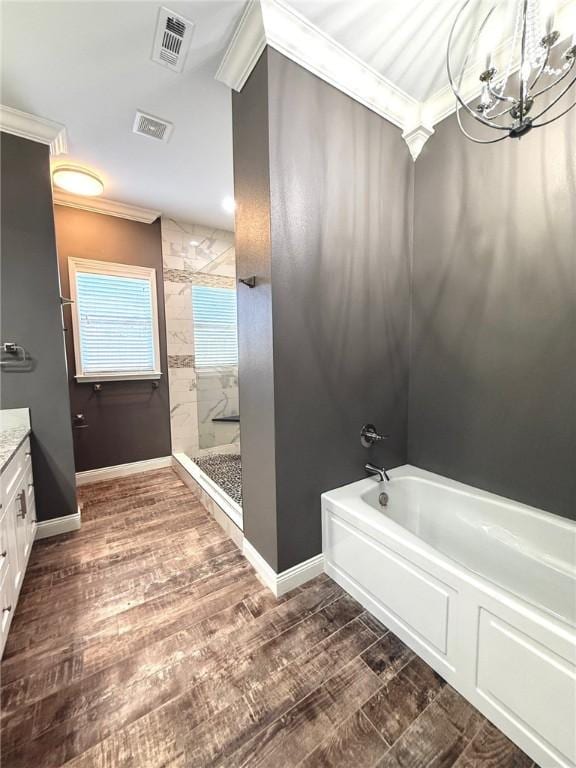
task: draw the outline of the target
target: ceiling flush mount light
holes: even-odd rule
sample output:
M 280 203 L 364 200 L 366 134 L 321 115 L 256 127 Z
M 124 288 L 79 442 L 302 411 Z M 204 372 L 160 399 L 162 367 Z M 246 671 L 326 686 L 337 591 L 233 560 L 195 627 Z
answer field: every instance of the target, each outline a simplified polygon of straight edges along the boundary
M 487 14 L 479 24 L 468 30 L 466 18 L 472 18 L 471 11 L 478 11 L 482 0 L 467 0 L 459 10 L 449 37 L 447 55 L 447 67 L 451 87 L 458 101 L 457 118 L 462 132 L 473 141 L 484 144 L 494 143 L 509 137 L 520 138 L 534 128 L 546 126 L 569 112 L 576 104 L 576 36 L 562 44 L 563 35 L 554 27 L 554 14 L 543 10 L 544 0 L 501 0 L 492 4 Z M 463 113 L 470 124 L 474 121 L 490 130 L 494 136 L 485 138 L 472 135 L 463 122 Z M 466 49 L 466 54 L 456 75 L 452 64 L 458 47 Z M 494 31 L 506 34 L 507 39 L 494 40 Z
M 234 213 L 235 209 L 235 202 L 234 198 L 230 196 L 226 196 L 222 202 L 222 206 L 225 211 L 229 213 Z
M 54 185 L 73 194 L 84 196 L 96 196 L 101 195 L 104 189 L 103 183 L 97 175 L 91 172 L 81 168 L 70 166 L 60 166 L 55 168 L 52 174 Z

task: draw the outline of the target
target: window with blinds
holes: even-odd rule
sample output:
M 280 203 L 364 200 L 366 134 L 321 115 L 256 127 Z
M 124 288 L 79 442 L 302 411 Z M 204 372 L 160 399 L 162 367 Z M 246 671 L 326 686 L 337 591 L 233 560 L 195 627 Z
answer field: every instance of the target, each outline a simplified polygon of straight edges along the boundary
M 69 263 L 70 279 L 73 304 L 74 337 L 77 379 L 87 381 L 150 378 L 160 377 L 155 269 L 77 259 L 71 259 Z
M 238 360 L 236 291 L 232 288 L 224 288 L 195 285 L 192 288 L 192 296 L 194 325 L 195 365 L 197 369 L 213 368 L 223 366 L 237 366 Z

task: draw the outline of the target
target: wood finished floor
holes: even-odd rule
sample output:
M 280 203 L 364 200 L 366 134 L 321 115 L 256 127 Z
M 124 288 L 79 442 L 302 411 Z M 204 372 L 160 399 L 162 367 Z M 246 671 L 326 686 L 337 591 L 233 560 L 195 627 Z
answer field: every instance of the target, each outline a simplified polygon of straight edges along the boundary
M 2 665 L 2 767 L 7 768 L 161 768 L 249 767 L 272 768 L 533 768 L 534 764 L 393 635 L 325 575 L 277 600 L 260 583 L 250 565 L 178 477 L 169 469 L 81 487 L 82 531 L 35 543 Z

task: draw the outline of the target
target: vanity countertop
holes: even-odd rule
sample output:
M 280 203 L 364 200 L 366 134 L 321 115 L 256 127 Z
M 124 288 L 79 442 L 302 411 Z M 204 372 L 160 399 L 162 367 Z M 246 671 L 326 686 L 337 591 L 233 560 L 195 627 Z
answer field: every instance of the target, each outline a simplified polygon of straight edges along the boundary
M 3 471 L 10 460 L 25 439 L 31 433 L 30 422 L 29 409 L 10 409 L 0 411 L 0 472 Z

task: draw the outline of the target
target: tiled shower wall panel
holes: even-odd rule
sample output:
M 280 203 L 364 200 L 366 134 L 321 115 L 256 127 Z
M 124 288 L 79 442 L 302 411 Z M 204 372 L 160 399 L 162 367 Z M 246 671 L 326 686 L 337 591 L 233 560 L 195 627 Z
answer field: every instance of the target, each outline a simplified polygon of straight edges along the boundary
M 198 371 L 197 378 L 198 413 L 199 431 L 199 447 L 203 449 L 215 447 L 224 444 L 239 444 L 240 432 L 238 423 L 212 422 L 214 418 L 238 414 L 239 410 L 238 393 L 238 372 L 237 367 L 228 366 L 208 371 Z
M 235 287 L 234 233 L 221 230 L 215 230 L 162 217 L 162 237 L 169 382 L 170 390 L 172 448 L 174 452 L 182 452 L 194 456 L 216 446 L 239 450 L 239 424 L 214 424 L 211 420 L 215 416 L 237 412 L 238 396 L 237 371 L 217 371 L 210 377 L 203 373 L 200 387 L 194 359 L 194 329 L 192 299 L 192 286 L 196 284 Z

